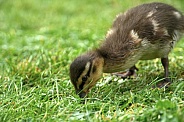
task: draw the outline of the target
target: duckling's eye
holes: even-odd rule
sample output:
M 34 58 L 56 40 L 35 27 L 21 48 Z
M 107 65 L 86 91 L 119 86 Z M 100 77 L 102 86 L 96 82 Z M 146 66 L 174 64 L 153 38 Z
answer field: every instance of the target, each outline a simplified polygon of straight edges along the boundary
M 82 77 L 82 82 L 83 82 L 87 81 L 88 75 L 87 77 L 86 75 Z
M 87 80 L 88 76 L 83 76 L 82 78 L 82 82 L 79 87 L 81 89 L 83 89 L 83 87 L 85 83 Z

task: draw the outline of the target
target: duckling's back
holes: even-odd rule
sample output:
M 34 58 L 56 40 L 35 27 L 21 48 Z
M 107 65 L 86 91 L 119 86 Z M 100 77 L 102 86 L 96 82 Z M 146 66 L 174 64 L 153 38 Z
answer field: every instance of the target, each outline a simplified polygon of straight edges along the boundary
M 129 10 L 124 13 L 117 15 L 116 19 L 115 19 L 111 29 L 107 32 L 106 38 L 104 42 L 98 50 L 99 53 L 104 57 L 105 61 L 104 72 L 114 72 L 125 69 L 129 68 L 135 64 L 139 60 L 145 60 L 157 58 L 163 58 L 167 57 L 174 45 L 182 36 L 184 32 L 184 17 L 180 11 L 169 5 L 162 3 L 149 3 L 147 4 L 143 4 L 133 8 Z
M 122 62 L 126 63 L 127 62 L 133 62 L 128 64 L 129 66 L 125 67 L 125 68 L 133 66 L 139 59 L 144 60 L 158 58 L 162 58 L 167 57 L 174 45 L 182 36 L 184 32 L 184 17 L 180 11 L 169 5 L 162 3 L 147 3 L 149 4 L 144 4 L 133 8 L 124 13 L 117 15 L 116 19 L 115 19 L 111 29 L 107 33 L 105 41 L 99 49 L 100 54 L 105 57 L 107 62 L 112 62 L 121 64 Z

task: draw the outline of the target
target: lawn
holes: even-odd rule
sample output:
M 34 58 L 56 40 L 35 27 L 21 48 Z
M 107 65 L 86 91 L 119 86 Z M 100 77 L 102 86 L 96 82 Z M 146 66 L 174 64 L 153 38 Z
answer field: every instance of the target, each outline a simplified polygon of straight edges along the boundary
M 81 100 L 75 93 L 74 88 L 70 82 L 69 75 L 69 64 L 79 55 L 98 46 L 103 40 L 107 31 L 110 27 L 116 15 L 117 14 L 139 4 L 147 2 L 151 2 L 151 0 L 70 0 L 0 0 L 0 112 L 0 121 L 26 121 L 30 122 L 39 121 L 103 121 L 142 122 L 155 122 L 159 121 L 164 122 L 184 122 L 184 54 L 184 38 L 178 43 L 170 55 L 170 74 L 173 84 L 167 89 L 152 89 L 152 85 L 162 79 L 163 73 L 163 69 L 159 59 L 148 61 L 141 61 L 136 65 L 139 69 L 135 78 L 123 80 L 117 77 L 106 74 L 90 92 L 85 100 Z M 172 5 L 184 12 L 184 1 L 180 0 L 170 1 L 172 0 L 159 0 Z

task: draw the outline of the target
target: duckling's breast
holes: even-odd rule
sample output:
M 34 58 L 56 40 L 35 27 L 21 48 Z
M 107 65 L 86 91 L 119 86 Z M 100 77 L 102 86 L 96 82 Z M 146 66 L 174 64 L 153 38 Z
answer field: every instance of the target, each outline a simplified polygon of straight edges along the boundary
M 175 30 L 172 36 L 170 37 L 173 37 L 166 40 L 161 40 L 163 39 L 157 40 L 156 39 L 155 43 L 152 43 L 146 39 L 144 39 L 141 41 L 141 45 L 139 49 L 136 51 L 139 51 L 142 56 L 141 56 L 140 60 L 148 60 L 158 58 L 162 58 L 167 57 L 169 53 L 173 48 L 174 47 L 176 42 L 182 37 L 182 32 Z
M 172 41 L 162 42 L 161 40 L 159 43 L 159 41 L 153 44 L 151 43 L 147 40 L 143 40 L 141 46 L 141 48 L 136 51 L 140 53 L 138 54 L 141 55 L 140 60 L 149 60 L 157 58 L 160 58 L 167 57 L 172 48 L 171 43 L 172 45 Z

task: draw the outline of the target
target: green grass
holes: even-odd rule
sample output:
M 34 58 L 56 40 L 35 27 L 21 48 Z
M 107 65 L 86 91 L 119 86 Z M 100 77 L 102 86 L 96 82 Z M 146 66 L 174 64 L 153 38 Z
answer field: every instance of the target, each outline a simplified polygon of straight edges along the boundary
M 104 74 L 104 78 L 100 80 L 96 86 L 89 94 L 84 105 L 75 92 L 73 87 L 69 80 L 69 66 L 73 59 L 82 53 L 96 47 L 100 44 L 113 21 L 115 15 L 132 7 L 145 2 L 149 2 L 152 0 L 101 0 L 99 1 L 89 0 L 5 0 L 0 0 L 0 112 L 0 121 L 78 121 L 121 121 L 126 122 L 137 121 L 146 122 L 150 121 L 173 122 L 183 122 L 184 108 L 184 54 L 184 39 L 180 41 L 170 55 L 170 70 L 173 83 L 168 89 L 152 89 L 151 86 L 162 78 L 163 74 L 163 69 L 159 60 L 146 61 L 142 61 L 137 64 L 139 71 L 136 78 L 125 80 L 120 79 L 116 77 Z M 171 4 L 177 8 L 184 12 L 184 4 L 183 0 L 172 1 L 170 0 L 160 0 L 163 2 Z

